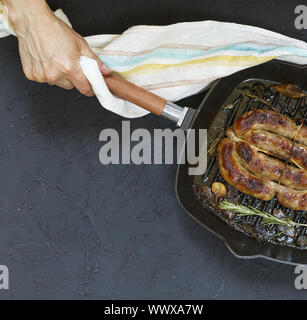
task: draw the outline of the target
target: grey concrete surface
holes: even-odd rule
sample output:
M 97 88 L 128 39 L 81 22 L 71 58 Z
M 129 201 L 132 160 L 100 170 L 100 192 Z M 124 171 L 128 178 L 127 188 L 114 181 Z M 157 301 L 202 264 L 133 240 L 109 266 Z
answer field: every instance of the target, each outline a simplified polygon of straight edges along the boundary
M 180 208 L 176 201 L 174 187 L 176 166 L 137 166 L 133 165 L 103 166 L 99 163 L 98 155 L 101 144 L 97 139 L 102 128 L 120 128 L 122 118 L 103 109 L 94 98 L 89 99 L 82 96 L 75 91 L 67 92 L 58 88 L 29 82 L 24 77 L 19 60 L 16 40 L 11 37 L 0 40 L 0 263 L 8 266 L 10 271 L 10 291 L 0 291 L 0 299 L 200 299 L 306 299 L 307 291 L 299 291 L 294 288 L 294 267 L 263 260 L 240 260 L 232 256 L 224 244 L 189 218 Z M 71 20 L 76 30 L 84 35 L 103 33 L 118 33 L 135 24 L 166 24 L 183 21 L 212 19 L 244 23 L 263 27 L 302 39 L 307 39 L 307 31 L 297 31 L 294 27 L 294 7 L 300 1 L 245 1 L 241 0 L 163 1 L 120 0 L 104 1 L 62 0 L 52 2 L 53 7 L 62 7 Z M 148 129 L 174 127 L 169 121 L 150 116 L 132 121 L 133 128 L 144 127 Z

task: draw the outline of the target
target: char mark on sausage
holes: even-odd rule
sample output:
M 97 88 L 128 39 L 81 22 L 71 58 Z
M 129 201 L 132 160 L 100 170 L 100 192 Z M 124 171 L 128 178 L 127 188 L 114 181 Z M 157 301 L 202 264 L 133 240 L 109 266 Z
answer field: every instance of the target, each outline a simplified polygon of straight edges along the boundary
M 291 161 L 302 169 L 307 170 L 307 146 L 297 143 L 295 143 L 288 138 L 279 135 L 274 133 L 263 130 L 251 130 L 242 135 L 241 139 L 247 142 L 251 145 L 261 150 L 265 151 L 274 156 L 286 161 L 290 160 Z
M 237 153 L 240 158 L 242 163 L 245 168 L 257 176 L 277 182 L 294 189 L 307 189 L 307 172 L 305 171 L 290 165 L 287 165 L 283 162 L 277 159 L 273 158 L 254 149 L 251 145 L 244 141 L 239 141 L 236 145 L 236 149 Z

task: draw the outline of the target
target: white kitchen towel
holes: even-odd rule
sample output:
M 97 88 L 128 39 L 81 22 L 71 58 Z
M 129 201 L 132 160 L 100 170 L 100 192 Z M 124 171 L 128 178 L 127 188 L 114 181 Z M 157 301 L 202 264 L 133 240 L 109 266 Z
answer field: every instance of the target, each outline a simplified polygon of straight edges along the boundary
M 98 35 L 85 38 L 87 42 L 105 64 L 126 79 L 171 101 L 175 101 L 199 92 L 215 80 L 246 68 L 261 64 L 273 59 L 278 59 L 307 65 L 307 44 L 302 41 L 260 28 L 232 23 L 210 21 L 180 23 L 167 26 L 137 26 L 129 29 L 120 35 Z M 148 112 L 132 104 L 115 97 L 110 93 L 100 73 L 96 62 L 83 56 L 80 61 L 83 72 L 92 84 L 95 93 L 101 104 L 107 109 L 127 118 L 133 118 L 145 116 Z M 0 36 L 14 33 L 7 19 L 7 11 L 0 3 Z M 67 22 L 68 21 L 62 11 L 56 11 L 57 15 Z

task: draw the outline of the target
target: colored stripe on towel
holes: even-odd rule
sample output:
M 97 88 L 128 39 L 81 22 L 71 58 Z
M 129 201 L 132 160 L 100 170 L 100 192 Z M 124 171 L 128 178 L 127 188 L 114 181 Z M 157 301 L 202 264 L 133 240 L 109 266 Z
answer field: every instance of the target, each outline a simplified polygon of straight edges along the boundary
M 140 74 L 144 74 L 156 72 L 166 69 L 180 68 L 192 66 L 196 67 L 205 65 L 214 66 L 244 66 L 246 67 L 260 64 L 276 58 L 275 56 L 258 57 L 249 55 L 250 56 L 227 56 L 222 55 L 206 58 L 196 59 L 175 64 L 146 64 L 138 66 L 130 70 L 121 72 L 116 72 L 126 78 L 128 78 Z

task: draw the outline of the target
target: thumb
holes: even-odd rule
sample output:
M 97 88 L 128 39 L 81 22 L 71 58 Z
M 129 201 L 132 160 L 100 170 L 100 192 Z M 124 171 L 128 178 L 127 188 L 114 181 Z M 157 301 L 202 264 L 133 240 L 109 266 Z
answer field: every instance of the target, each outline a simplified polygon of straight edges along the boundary
M 103 75 L 107 75 L 111 73 L 112 71 L 111 69 L 104 64 L 103 63 L 97 55 L 88 47 L 83 50 L 82 51 L 82 55 L 86 56 L 96 61 L 98 64 L 100 71 Z

